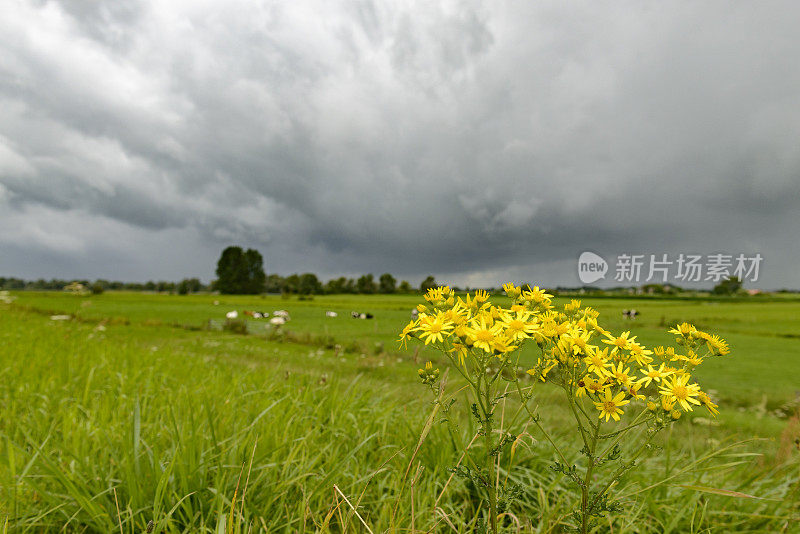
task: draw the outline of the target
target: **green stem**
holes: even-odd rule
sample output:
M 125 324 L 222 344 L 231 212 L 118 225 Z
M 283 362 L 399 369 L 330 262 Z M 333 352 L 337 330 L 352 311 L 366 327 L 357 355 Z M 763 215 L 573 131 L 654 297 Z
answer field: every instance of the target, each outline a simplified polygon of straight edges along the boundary
M 564 464 L 567 465 L 568 463 L 566 458 L 550 435 L 539 422 L 539 416 L 532 413 L 529 409 L 518 380 L 515 380 L 515 385 L 522 402 L 523 407 L 528 414 L 531 420 L 543 434 L 547 440 L 552 446 Z
M 579 415 L 575 407 L 574 401 L 572 397 L 572 392 L 570 387 L 564 386 L 569 406 L 572 412 L 578 426 L 584 445 L 589 449 L 589 442 L 586 435 L 586 431 L 584 428 Z
M 588 464 L 584 484 L 581 489 L 582 494 L 581 509 L 581 521 L 582 519 L 581 530 L 582 534 L 588 533 L 588 522 L 589 518 L 588 511 L 590 510 L 589 501 L 589 490 L 591 483 L 591 478 L 595 464 L 595 453 L 601 422 L 594 427 L 594 432 L 592 436 L 591 443 L 588 447 L 589 452 L 588 457 Z
M 589 509 L 591 510 L 608 490 L 618 477 L 626 468 L 626 466 L 622 466 L 615 473 L 601 491 L 597 493 L 595 497 L 592 501 Z M 657 432 L 653 432 L 639 449 L 633 455 L 628 465 L 636 460 L 649 445 L 656 433 Z
M 489 508 L 491 529 L 493 534 L 497 534 L 497 501 L 495 484 L 495 463 L 492 454 L 493 446 L 491 434 L 492 430 L 491 421 L 487 418 L 484 422 L 485 443 L 487 478 L 487 486 L 489 498 Z
M 638 422 L 633 423 L 622 429 L 606 434 L 602 434 L 598 436 L 598 439 L 609 439 L 629 430 L 647 423 L 653 419 L 653 417 L 651 417 Z
M 612 442 L 600 456 L 602 457 L 606 456 L 609 452 L 613 450 L 613 447 L 619 443 L 623 436 L 623 432 L 628 430 L 648 421 L 650 419 L 646 419 L 640 422 L 639 419 L 645 414 L 649 411 L 645 408 L 640 414 L 638 414 L 633 423 L 627 427 L 619 431 L 615 432 L 615 434 L 618 434 L 617 438 Z
M 492 453 L 493 449 L 492 428 L 492 419 L 490 413 L 490 408 L 492 403 L 491 390 L 491 383 L 484 377 L 485 389 L 479 397 L 483 397 L 481 403 L 484 416 L 483 423 L 487 477 L 487 487 L 489 499 L 489 509 L 491 530 L 493 534 L 497 534 L 497 498 L 495 484 L 495 471 L 496 467 Z M 485 365 L 484 367 L 483 375 L 485 375 Z M 478 381 L 480 385 L 480 375 Z

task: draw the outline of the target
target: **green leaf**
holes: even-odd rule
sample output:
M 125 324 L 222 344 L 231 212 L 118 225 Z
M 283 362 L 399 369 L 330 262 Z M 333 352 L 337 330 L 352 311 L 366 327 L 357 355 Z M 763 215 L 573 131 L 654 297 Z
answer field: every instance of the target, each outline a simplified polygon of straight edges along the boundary
M 699 486 L 680 485 L 676 486 L 679 487 L 696 491 L 709 493 L 726 496 L 733 497 L 764 500 L 763 498 L 751 495 L 736 491 L 721 489 Z

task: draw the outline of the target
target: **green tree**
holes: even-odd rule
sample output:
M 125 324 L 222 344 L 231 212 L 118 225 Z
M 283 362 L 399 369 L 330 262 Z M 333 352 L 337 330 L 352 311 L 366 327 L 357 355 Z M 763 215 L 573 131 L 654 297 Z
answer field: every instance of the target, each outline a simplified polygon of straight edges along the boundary
M 184 279 L 179 282 L 177 286 L 177 290 L 178 294 L 183 295 L 199 292 L 202 288 L 202 284 L 199 279 L 195 278 L 189 279 Z
M 284 282 L 281 293 L 292 294 L 298 293 L 300 285 L 300 278 L 298 274 L 292 274 L 284 279 Z
M 357 293 L 357 289 L 356 282 L 353 278 L 348 278 L 344 286 L 344 292 L 352 294 Z
M 402 293 L 411 293 L 412 289 L 411 284 L 406 280 L 402 280 L 404 281 L 401 281 L 398 287 L 398 291 Z
M 173 292 L 175 289 L 175 283 L 166 281 L 159 281 L 156 285 L 156 290 L 159 292 Z
M 215 286 L 222 294 L 259 294 L 265 289 L 266 277 L 263 268 L 263 258 L 257 250 L 251 249 L 244 251 L 241 247 L 231 246 L 223 250 L 216 269 L 217 279 Z
M 377 292 L 377 286 L 374 280 L 374 277 L 372 273 L 361 276 L 356 283 L 357 289 L 359 293 L 367 294 L 371 294 Z
M 742 288 L 742 282 L 739 278 L 734 276 L 721 281 L 712 290 L 712 294 L 719 295 L 733 295 L 739 292 Z
M 283 287 L 285 283 L 285 279 L 281 276 L 277 274 L 271 274 L 266 277 L 265 291 L 268 293 L 281 293 Z
M 325 292 L 329 294 L 339 294 L 347 292 L 347 278 L 343 277 L 333 279 L 329 280 L 325 285 Z
M 246 272 L 247 274 L 247 281 L 245 284 L 246 294 L 258 294 L 263 292 L 265 287 L 266 277 L 263 267 L 263 257 L 256 249 L 248 249 L 244 254 Z
M 396 293 L 396 279 L 389 273 L 385 273 L 380 276 L 379 281 L 379 291 L 382 293 Z
M 421 292 L 425 293 L 430 289 L 437 287 L 437 284 L 433 276 L 429 276 L 421 283 L 420 288 Z
M 322 285 L 315 274 L 311 273 L 305 273 L 300 276 L 298 286 L 298 293 L 301 295 L 312 295 L 322 293 Z

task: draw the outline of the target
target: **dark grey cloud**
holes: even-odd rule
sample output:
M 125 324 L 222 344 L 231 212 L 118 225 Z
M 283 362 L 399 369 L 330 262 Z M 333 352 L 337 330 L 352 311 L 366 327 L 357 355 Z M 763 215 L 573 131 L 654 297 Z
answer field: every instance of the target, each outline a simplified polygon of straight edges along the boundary
M 667 4 L 461 1 L 389 3 L 365 2 L 12 2 L 0 18 L 0 272 L 25 276 L 97 276 L 136 279 L 197 275 L 210 279 L 219 249 L 233 242 L 261 249 L 271 272 L 316 271 L 325 276 L 388 271 L 415 280 L 429 273 L 463 284 L 495 284 L 507 278 L 576 284 L 575 258 L 586 249 L 610 256 L 621 253 L 761 253 L 765 258 L 762 287 L 798 286 L 794 237 L 800 229 L 800 76 L 794 24 L 799 8 L 792 2 L 748 4 L 675 2 Z

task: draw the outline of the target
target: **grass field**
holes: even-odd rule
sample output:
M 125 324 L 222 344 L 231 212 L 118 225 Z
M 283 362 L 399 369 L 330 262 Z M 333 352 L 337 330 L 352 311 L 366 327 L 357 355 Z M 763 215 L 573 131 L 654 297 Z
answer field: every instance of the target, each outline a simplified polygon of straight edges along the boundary
M 188 296 L 115 293 L 84 297 L 54 292 L 22 292 L 12 304 L 0 304 L 0 523 L 9 532 L 144 532 L 149 520 L 162 532 L 366 532 L 365 523 L 374 532 L 469 532 L 481 506 L 474 487 L 447 472 L 474 431 L 471 420 L 462 418 L 456 435 L 435 424 L 413 456 L 432 406 L 415 373 L 425 359 L 439 360 L 435 353 L 399 348 L 396 340 L 418 296 L 327 296 L 308 301 L 275 297 Z M 706 363 L 696 373 L 705 389 L 714 390 L 722 412 L 714 422 L 701 412 L 678 421 L 660 443 L 664 452 L 647 459 L 620 483 L 626 512 L 608 517 L 598 531 L 629 532 L 800 532 L 800 454 L 792 442 L 800 433 L 796 416 L 800 402 L 800 299 L 734 299 L 583 299 L 601 312 L 606 328 L 629 330 L 648 346 L 668 342 L 667 325 L 686 320 L 728 339 L 733 354 Z M 562 476 L 548 469 L 554 454 L 533 430 L 527 446 L 516 451 L 519 467 L 510 476 L 526 489 L 515 511 L 524 531 L 560 532 L 575 503 Z M 280 334 L 269 331 L 263 320 L 251 320 L 245 336 L 222 330 L 226 311 L 288 309 L 292 318 Z M 552 402 L 555 392 L 544 386 L 537 396 L 547 426 L 564 440 L 572 439 L 561 429 L 567 413 Z M 619 312 L 627 307 L 641 310 L 640 319 L 625 322 Z M 755 498 L 690 489 L 686 486 L 737 491 Z M 352 310 L 373 313 L 374 320 L 351 320 Z M 53 321 L 50 315 L 71 315 L 71 320 Z M 337 311 L 338 318 L 325 318 L 325 310 Z M 668 482 L 642 492 L 665 476 Z

